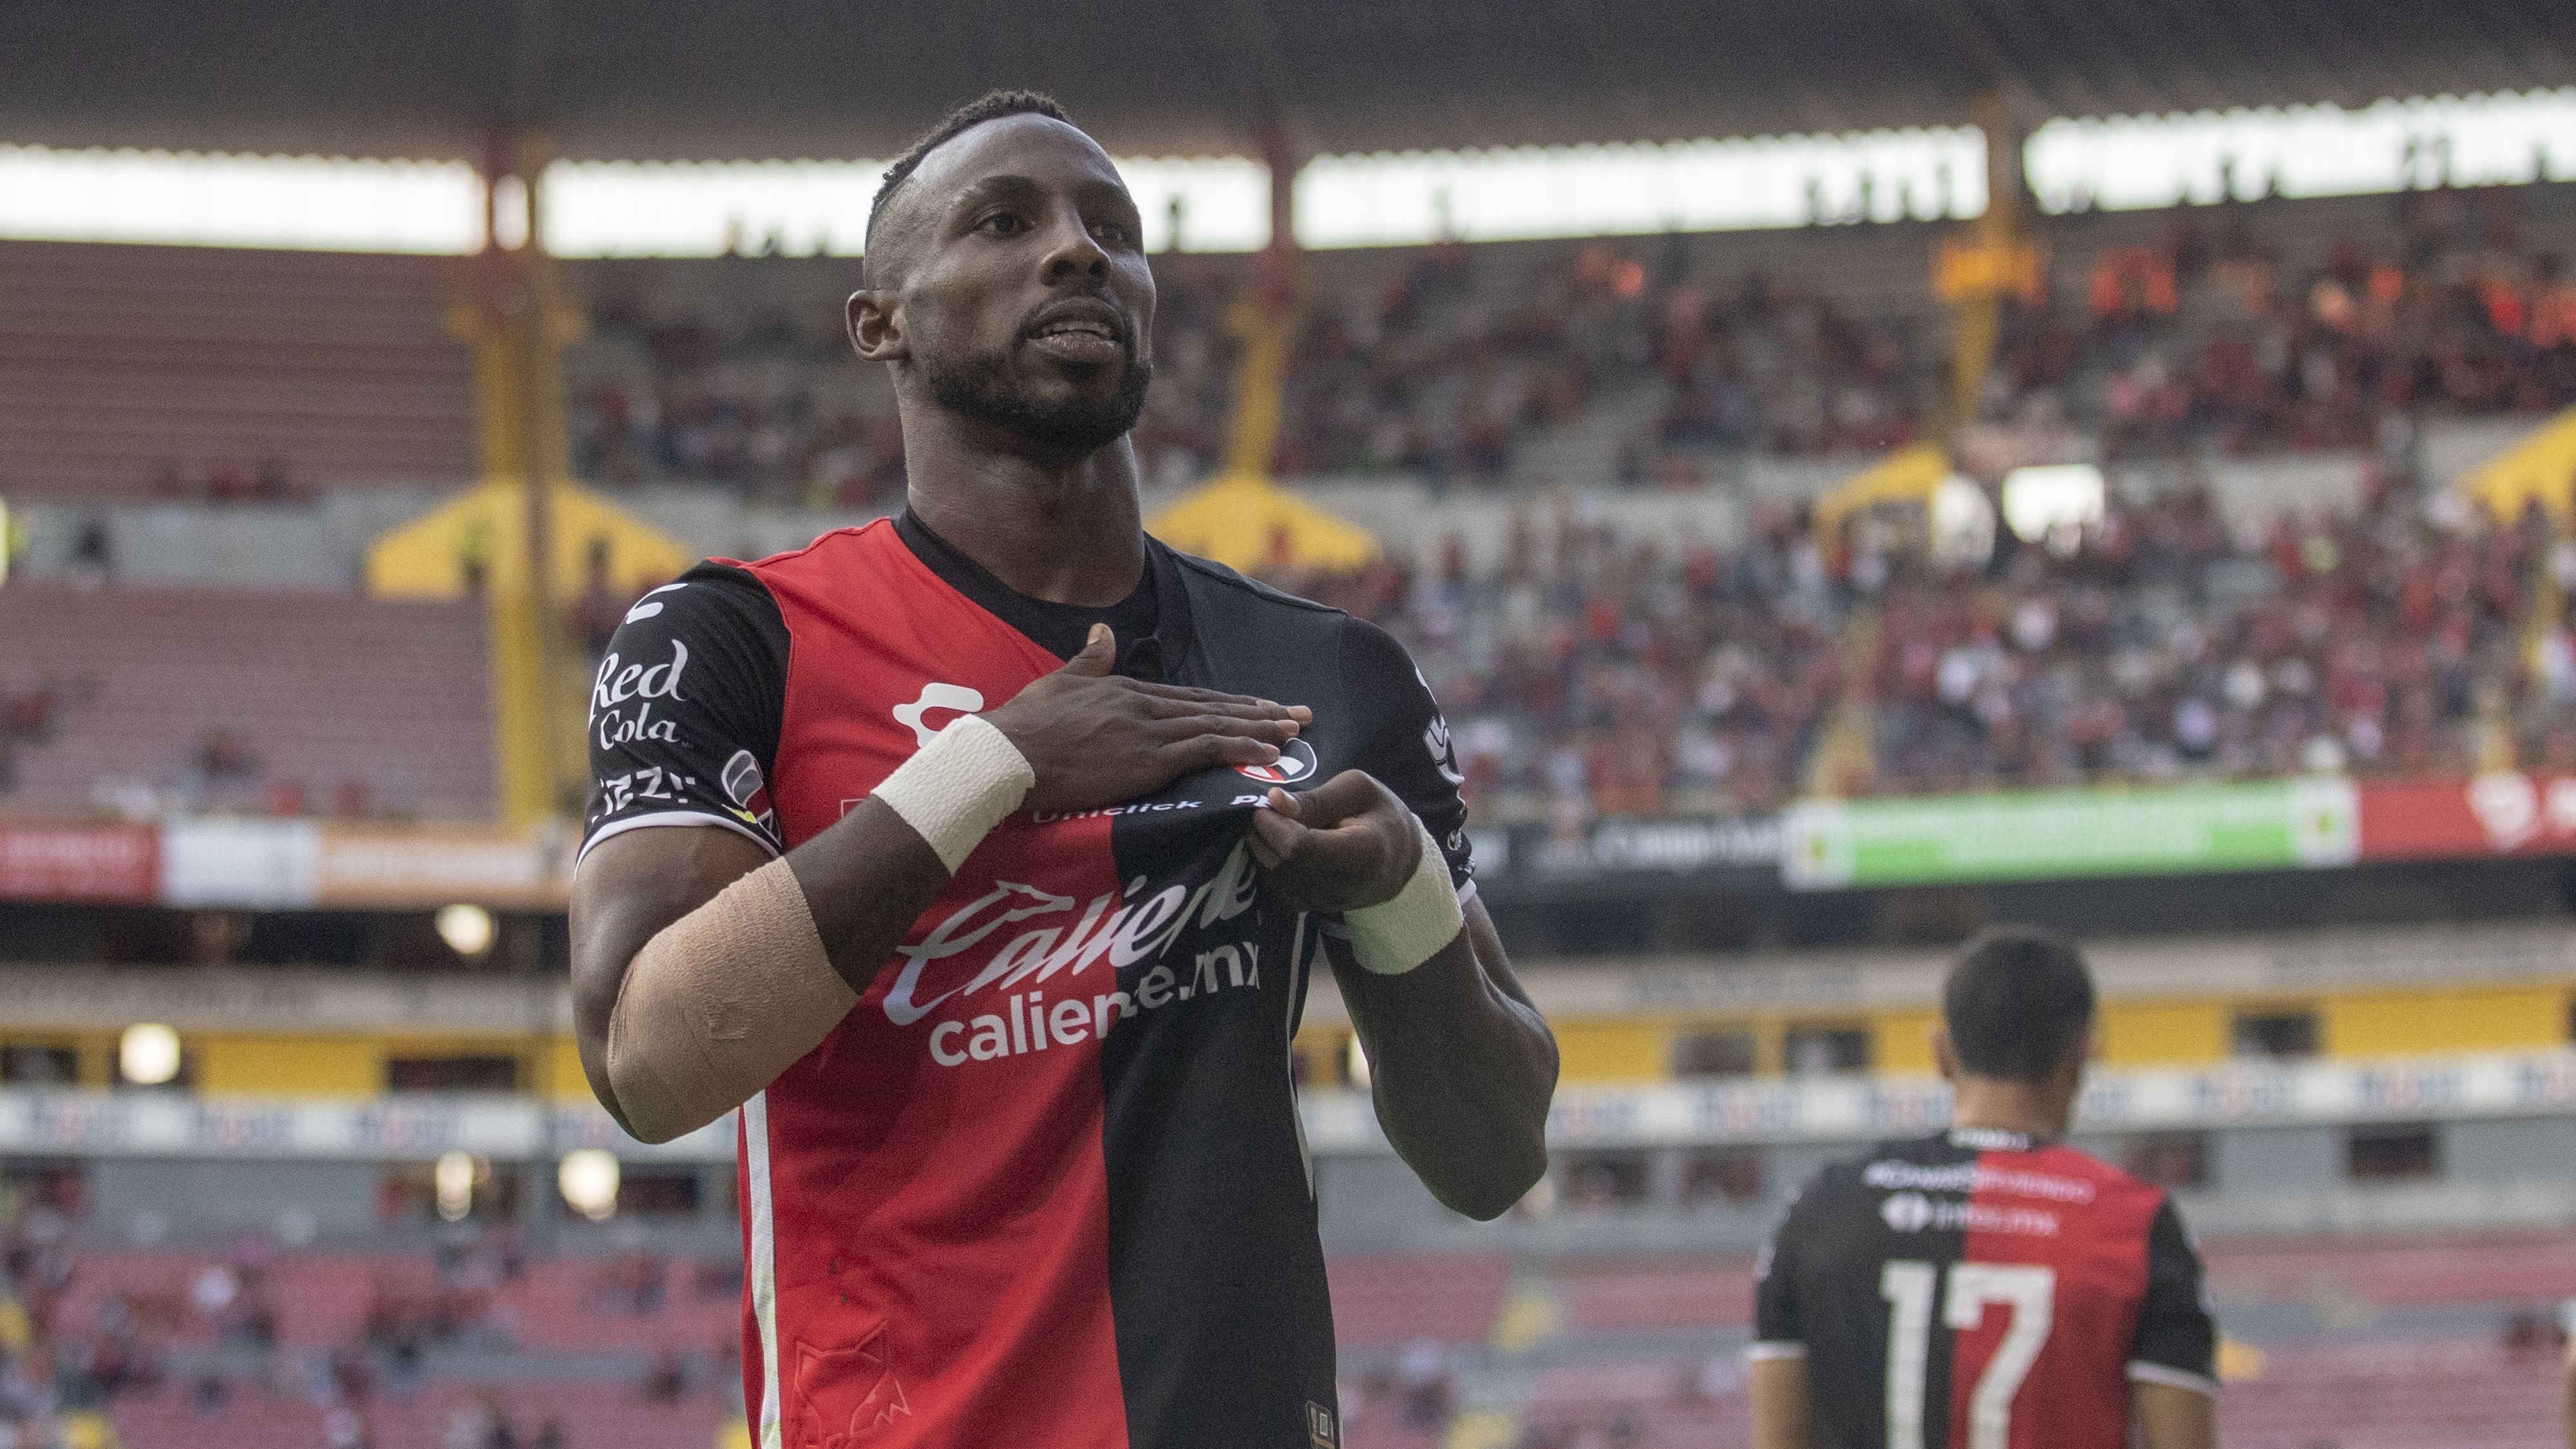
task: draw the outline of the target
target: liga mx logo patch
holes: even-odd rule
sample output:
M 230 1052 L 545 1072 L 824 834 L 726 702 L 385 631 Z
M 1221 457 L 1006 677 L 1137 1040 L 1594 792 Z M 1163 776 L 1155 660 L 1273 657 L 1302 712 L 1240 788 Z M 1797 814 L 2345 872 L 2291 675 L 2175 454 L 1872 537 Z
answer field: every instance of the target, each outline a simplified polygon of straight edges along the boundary
M 1285 744 L 1278 759 L 1265 765 L 1237 765 L 1232 768 L 1240 775 L 1269 784 L 1286 785 L 1310 778 L 1318 769 L 1317 758 L 1311 746 L 1303 738 L 1294 738 Z
M 1310 1449 L 1336 1449 L 1336 1427 L 1333 1411 L 1309 1400 L 1306 1406 L 1310 1445 Z
M 728 760 L 719 782 L 734 807 L 735 814 L 767 831 L 776 832 L 776 821 L 774 811 L 762 772 L 755 756 L 747 750 L 738 750 Z

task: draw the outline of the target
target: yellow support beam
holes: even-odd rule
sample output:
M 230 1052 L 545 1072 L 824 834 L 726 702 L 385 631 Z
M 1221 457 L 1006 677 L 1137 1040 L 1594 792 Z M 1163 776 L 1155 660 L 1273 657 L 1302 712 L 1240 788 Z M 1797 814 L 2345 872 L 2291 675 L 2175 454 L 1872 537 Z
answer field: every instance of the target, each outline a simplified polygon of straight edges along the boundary
M 552 483 L 569 475 L 569 450 L 561 352 L 584 328 L 580 312 L 566 299 L 559 270 L 542 249 L 539 185 L 548 153 L 541 140 L 523 136 L 494 142 L 487 167 L 485 247 L 469 262 L 469 281 L 450 311 L 449 327 L 472 347 L 481 476 L 515 491 L 528 557 L 553 555 Z M 579 655 L 562 622 L 564 591 L 550 570 L 528 569 L 505 588 L 498 578 L 485 578 L 496 764 L 502 819 L 517 826 L 580 812 L 587 765 L 579 749 L 583 699 Z M 485 546 L 496 549 L 504 529 L 494 529 Z M 516 196 L 516 206 L 505 212 L 503 197 Z

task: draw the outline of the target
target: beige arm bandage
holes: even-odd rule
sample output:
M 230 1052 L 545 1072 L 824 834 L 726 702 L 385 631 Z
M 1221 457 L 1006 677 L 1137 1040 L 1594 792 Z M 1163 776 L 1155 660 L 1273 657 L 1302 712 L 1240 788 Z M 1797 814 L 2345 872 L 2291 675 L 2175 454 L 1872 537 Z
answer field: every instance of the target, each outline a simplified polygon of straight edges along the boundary
M 751 872 L 655 935 L 631 962 L 611 1013 L 606 1054 L 609 1083 L 631 1131 L 646 1142 L 665 1142 L 714 1121 L 767 1086 L 837 1026 L 859 998 L 830 965 L 805 898 L 784 858 Z

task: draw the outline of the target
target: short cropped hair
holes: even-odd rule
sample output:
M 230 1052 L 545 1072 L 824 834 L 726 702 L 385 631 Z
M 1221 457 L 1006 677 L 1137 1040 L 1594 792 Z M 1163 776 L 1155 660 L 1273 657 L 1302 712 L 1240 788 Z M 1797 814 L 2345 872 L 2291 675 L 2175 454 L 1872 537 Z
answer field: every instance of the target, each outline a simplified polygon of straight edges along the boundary
M 1945 1022 L 1956 1059 L 1964 1072 L 1988 1078 L 2031 1083 L 2045 1080 L 2082 1044 L 2094 1018 L 2096 995 L 2091 975 L 2077 947 L 2059 935 L 2033 927 L 2001 926 L 1984 929 L 1965 946 L 1946 977 L 1943 1002 Z
M 1043 93 L 1025 90 L 994 90 L 954 110 L 928 130 L 888 167 L 871 205 L 866 232 L 871 251 L 875 225 L 893 196 L 918 168 L 927 154 L 965 131 L 988 121 L 1019 114 L 1036 114 L 1070 125 L 1074 122 L 1058 101 Z

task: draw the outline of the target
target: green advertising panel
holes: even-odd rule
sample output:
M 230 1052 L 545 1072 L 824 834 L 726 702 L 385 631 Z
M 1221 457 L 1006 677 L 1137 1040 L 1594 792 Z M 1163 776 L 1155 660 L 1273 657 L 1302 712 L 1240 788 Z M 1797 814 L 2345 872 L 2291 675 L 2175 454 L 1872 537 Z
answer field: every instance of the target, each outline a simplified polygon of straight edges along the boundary
M 1784 818 L 1783 874 L 1792 888 L 1809 889 L 2334 866 L 2351 863 L 2357 851 L 2357 792 L 2347 779 L 2320 778 L 2243 784 L 2206 784 L 2157 789 L 2099 789 L 1798 803 Z

